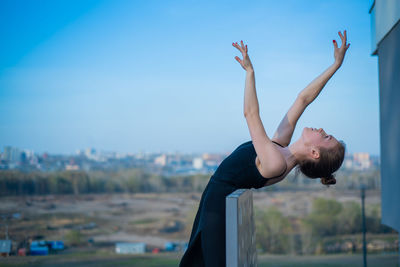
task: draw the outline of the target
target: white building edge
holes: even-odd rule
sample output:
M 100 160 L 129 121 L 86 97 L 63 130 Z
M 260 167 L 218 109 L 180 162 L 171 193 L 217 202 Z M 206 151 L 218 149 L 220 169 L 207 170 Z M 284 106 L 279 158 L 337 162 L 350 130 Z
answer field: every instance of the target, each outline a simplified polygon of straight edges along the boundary
M 400 0 L 370 0 L 370 8 L 372 49 L 371 54 L 378 56 L 379 79 L 380 131 L 380 137 L 381 145 L 380 149 L 381 159 L 381 177 L 382 219 L 382 223 L 393 228 L 400 233 Z

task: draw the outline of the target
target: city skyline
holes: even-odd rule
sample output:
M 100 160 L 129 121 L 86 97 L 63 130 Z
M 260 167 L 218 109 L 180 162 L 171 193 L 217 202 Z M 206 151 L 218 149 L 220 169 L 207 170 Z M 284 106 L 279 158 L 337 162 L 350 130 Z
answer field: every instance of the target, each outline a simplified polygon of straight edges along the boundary
M 124 154 L 106 151 L 97 151 L 92 148 L 78 151 L 73 155 L 52 154 L 44 153 L 40 155 L 30 150 L 23 150 L 13 147 L 6 146 L 0 156 L 0 169 L 5 170 L 19 170 L 24 172 L 34 170 L 45 171 L 80 170 L 88 171 L 91 170 L 111 170 L 135 168 L 143 168 L 151 172 L 159 173 L 160 171 L 168 176 L 175 174 L 189 174 L 215 172 L 219 165 L 229 155 L 221 153 L 204 153 L 200 154 L 190 153 L 128 153 Z M 346 154 L 344 160 L 341 170 L 348 171 L 348 170 L 361 171 L 366 170 L 379 169 L 380 163 L 380 157 L 360 152 L 352 154 Z
M 338 40 L 337 31 L 346 29 L 351 46 L 342 67 L 328 83 L 318 99 L 308 107 L 298 124 L 292 140 L 297 140 L 304 126 L 319 127 L 345 141 L 349 153 L 362 152 L 379 155 L 379 119 L 377 58 L 371 56 L 369 9 L 369 2 L 358 0 L 349 2 L 339 1 L 332 2 L 310 1 L 308 5 L 294 1 L 257 1 L 244 5 L 239 2 L 207 2 L 149 1 L 142 3 L 134 1 L 44 1 L 39 5 L 25 1 L 1 1 L 0 6 L 0 32 L 4 41 L 0 45 L 0 112 L 7 115 L 0 119 L 0 147 L 9 146 L 54 154 L 73 154 L 76 150 L 92 147 L 100 151 L 111 151 L 123 153 L 154 152 L 210 153 L 226 153 L 251 138 L 242 111 L 245 74 L 234 59 L 238 52 L 230 45 L 234 41 L 244 40 L 249 45 L 249 53 L 255 67 L 257 91 L 261 115 L 267 134 L 272 137 L 277 126 L 299 91 L 333 63 L 332 39 Z
M 20 156 L 21 152 L 30 157 L 35 156 L 51 155 L 52 156 L 75 156 L 91 154 L 98 156 L 116 157 L 117 158 L 129 156 L 140 155 L 200 155 L 217 155 L 221 156 L 226 157 L 230 154 L 230 151 L 220 152 L 191 152 L 169 151 L 147 151 L 127 152 L 123 152 L 108 150 L 100 150 L 93 147 L 89 147 L 77 150 L 71 153 L 50 153 L 46 151 L 42 152 L 38 152 L 28 148 L 24 148 L 9 146 L 5 146 L 1 149 L 0 147 L 0 160 L 5 155 L 11 153 L 8 151 L 13 151 L 17 152 L 17 156 L 18 160 L 12 160 L 15 162 L 19 161 Z M 352 153 L 346 152 L 345 158 L 352 157 L 371 157 L 375 158 L 380 159 L 380 155 L 375 154 L 371 154 L 367 152 L 358 151 Z

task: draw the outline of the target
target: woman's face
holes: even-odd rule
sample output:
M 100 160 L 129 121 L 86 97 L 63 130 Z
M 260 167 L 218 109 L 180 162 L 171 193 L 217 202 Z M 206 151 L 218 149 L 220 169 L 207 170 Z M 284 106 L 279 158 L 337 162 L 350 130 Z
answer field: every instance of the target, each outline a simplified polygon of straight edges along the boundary
M 338 141 L 336 138 L 331 135 L 327 134 L 322 128 L 317 129 L 317 128 L 304 127 L 302 134 L 302 138 L 303 138 L 305 144 L 312 145 L 319 147 L 323 147 L 328 148 L 326 149 L 332 148 L 336 145 L 337 145 Z

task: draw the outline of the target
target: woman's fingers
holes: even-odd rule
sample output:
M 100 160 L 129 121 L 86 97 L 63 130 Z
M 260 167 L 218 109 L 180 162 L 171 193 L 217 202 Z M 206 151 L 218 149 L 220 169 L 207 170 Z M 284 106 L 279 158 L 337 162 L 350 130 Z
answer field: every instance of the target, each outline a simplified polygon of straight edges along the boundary
M 333 44 L 335 49 L 338 49 L 338 46 L 336 40 L 333 40 Z
M 240 45 L 236 42 L 235 42 L 231 44 L 235 47 L 242 53 L 243 59 L 241 59 L 237 56 L 235 56 L 236 61 L 238 61 L 242 67 L 246 70 L 250 65 L 251 67 L 251 63 L 248 57 L 247 52 L 248 51 L 247 44 L 246 46 L 242 40 L 240 41 Z
M 244 53 L 244 50 L 239 46 L 237 42 L 232 44 L 232 45 L 238 49 L 241 53 Z
M 343 35 L 340 31 L 338 32 L 340 37 L 342 41 L 342 44 L 341 49 L 342 47 L 345 48 L 347 47 L 346 41 L 347 43 L 347 33 L 345 29 Z
M 235 59 L 243 66 L 242 60 L 237 56 L 235 56 Z
M 344 34 L 343 40 L 344 38 L 344 40 L 343 44 L 346 49 L 347 49 L 347 33 L 345 29 L 343 34 Z
M 243 55 L 244 52 L 242 48 L 237 44 L 239 43 L 233 43 L 233 46 L 237 48 L 238 51 L 239 49 L 240 53 L 242 53 Z
M 338 33 L 342 41 L 343 41 L 344 38 L 340 30 Z
M 236 42 L 232 43 L 232 45 L 238 49 L 243 55 L 244 56 L 247 52 L 247 46 L 246 44 L 245 46 L 243 41 L 241 41 L 240 45 Z
M 233 46 L 239 50 L 241 50 L 237 47 L 236 43 L 233 42 L 232 45 Z
M 349 47 L 350 45 L 350 43 L 348 44 L 346 44 L 347 42 L 347 32 L 348 31 L 344 30 L 344 38 L 345 44 L 344 42 L 346 51 Z

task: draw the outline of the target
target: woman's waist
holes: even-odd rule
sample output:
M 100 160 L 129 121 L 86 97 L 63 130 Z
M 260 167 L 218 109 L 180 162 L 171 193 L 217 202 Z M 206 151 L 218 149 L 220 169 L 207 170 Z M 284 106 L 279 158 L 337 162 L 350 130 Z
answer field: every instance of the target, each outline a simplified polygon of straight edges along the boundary
M 237 184 L 231 179 L 224 177 L 220 176 L 213 174 L 215 175 L 212 175 L 209 181 L 212 183 L 222 185 L 229 186 L 233 187 L 238 188 Z
M 235 177 L 225 176 L 219 176 L 214 174 L 210 179 L 210 183 L 211 182 L 215 184 L 223 185 L 233 187 L 236 189 L 241 189 L 245 188 L 248 189 L 253 187 L 253 185 L 251 184 L 246 183 L 242 181 L 236 177 L 236 179 L 233 178 Z
M 240 175 L 236 175 L 238 176 L 234 177 L 227 175 L 221 176 L 217 174 L 212 175 L 210 179 L 213 183 L 217 183 L 223 185 L 227 185 L 232 186 L 238 189 L 241 188 L 247 188 L 245 189 L 254 188 L 259 188 L 264 186 L 266 182 L 267 181 L 256 176 L 252 173 L 243 173 Z

